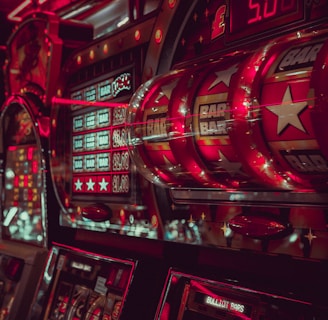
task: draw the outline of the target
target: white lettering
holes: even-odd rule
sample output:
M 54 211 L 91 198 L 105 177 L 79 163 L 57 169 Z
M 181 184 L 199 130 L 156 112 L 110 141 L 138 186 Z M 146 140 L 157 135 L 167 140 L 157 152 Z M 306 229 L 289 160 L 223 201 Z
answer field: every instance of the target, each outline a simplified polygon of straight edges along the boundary
M 147 120 L 146 127 L 146 133 L 148 137 L 150 136 L 163 137 L 167 137 L 166 123 L 166 119 L 164 116 L 163 118 L 149 119 Z
M 213 104 L 206 105 L 208 104 L 202 105 L 200 107 L 200 113 L 199 115 L 200 119 L 217 118 L 225 118 L 225 112 L 227 109 L 226 103 L 213 103 Z
M 200 135 L 204 136 L 209 135 L 226 135 L 227 133 L 226 126 L 226 122 L 224 121 L 203 121 L 199 123 L 200 129 Z
M 292 168 L 299 172 L 304 173 L 319 173 L 328 172 L 328 168 L 327 161 L 320 155 L 288 155 L 288 154 L 284 156 L 286 160 Z
M 323 45 L 322 43 L 311 46 L 309 46 L 302 48 L 298 48 L 290 50 L 284 57 L 280 63 L 278 68 L 280 69 L 278 70 L 283 70 L 287 67 L 305 63 L 314 62 L 316 59 L 318 53 Z

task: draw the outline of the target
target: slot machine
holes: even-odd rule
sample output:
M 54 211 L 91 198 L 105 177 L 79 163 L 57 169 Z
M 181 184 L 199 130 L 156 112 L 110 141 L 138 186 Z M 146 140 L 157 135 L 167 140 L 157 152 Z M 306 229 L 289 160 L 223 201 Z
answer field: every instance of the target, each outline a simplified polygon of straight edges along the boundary
M 131 161 L 126 141 L 126 112 L 130 98 L 141 83 L 144 62 L 152 29 L 159 9 L 160 1 L 151 1 L 143 6 L 129 1 L 110 2 L 102 8 L 102 13 L 113 12 L 102 27 L 93 15 L 85 19 L 94 25 L 94 40 L 72 53 L 66 60 L 52 100 L 50 127 L 50 171 L 55 193 L 60 206 L 58 222 L 60 233 L 53 238 L 53 242 L 43 275 L 29 315 L 29 319 L 122 319 L 147 310 L 148 297 L 140 304 L 135 303 L 133 297 L 138 295 L 135 286 L 140 284 L 144 275 L 152 282 L 156 281 L 146 260 L 157 266 L 157 247 L 140 245 L 140 249 L 134 253 L 132 248 L 138 246 L 133 239 L 149 240 L 158 238 L 160 219 L 157 215 L 156 201 L 146 193 L 150 189 L 150 182 L 140 175 Z M 134 242 L 132 246 L 127 242 L 121 239 L 132 238 Z M 90 238 L 98 238 L 100 242 L 96 246 Z M 155 302 L 148 311 L 150 315 L 154 312 Z M 123 244 L 124 248 L 111 245 L 115 242 Z M 109 31 L 110 36 L 104 33 L 104 28 L 114 29 Z M 61 235 L 62 229 L 68 235 L 64 240 Z M 144 296 L 151 296 L 150 292 Z
M 22 319 L 27 314 L 41 273 L 47 258 L 50 241 L 56 225 L 50 230 L 48 225 L 53 225 L 58 214 L 58 206 L 53 194 L 53 189 L 50 182 L 48 156 L 49 120 L 49 99 L 48 95 L 52 94 L 52 89 L 58 75 L 58 67 L 61 62 L 62 51 L 70 51 L 74 46 L 72 42 L 81 43 L 77 37 L 63 39 L 60 34 L 69 28 L 79 30 L 77 25 L 67 23 L 62 24 L 54 14 L 40 13 L 34 13 L 23 21 L 14 31 L 8 41 L 5 71 L 5 90 L 6 98 L 1 108 L 0 126 L 1 134 L 0 150 L 1 202 L 0 282 L 1 283 L 0 306 L 0 319 Z M 84 26 L 85 36 L 92 35 L 92 29 L 88 26 Z
M 46 320 L 65 301 L 63 315 L 64 319 L 73 319 L 68 310 L 75 309 L 76 292 L 87 283 L 80 275 L 74 284 L 64 275 L 81 273 L 71 267 L 80 254 L 90 259 L 87 265 L 96 265 L 97 256 L 103 257 L 109 267 L 118 261 L 122 268 L 128 267 L 131 276 L 125 286 L 118 319 L 171 319 L 325 319 L 328 313 L 326 299 L 322 293 L 327 285 L 327 161 L 325 120 L 327 97 L 325 85 L 328 41 L 327 1 L 273 0 L 264 2 L 243 0 L 177 1 L 164 0 L 157 3 L 153 12 L 134 20 L 130 17 L 152 2 L 137 2 L 125 12 L 133 22 L 108 33 L 73 54 L 63 70 L 63 79 L 54 97 L 51 118 L 51 147 L 50 168 L 56 194 L 60 204 L 59 229 L 69 231 L 72 236 L 62 242 L 58 236 L 53 248 L 56 252 L 48 262 L 39 286 L 39 294 L 33 302 L 34 315 Z M 87 295 L 92 300 L 94 291 L 112 307 L 111 285 L 101 293 L 97 288 L 98 276 L 88 283 Z M 107 319 L 105 306 L 100 309 L 98 319 Z M 90 312 L 86 310 L 78 318 L 89 319 Z
M 167 187 L 168 196 L 177 208 L 182 205 L 189 207 L 186 215 L 166 207 L 171 219 L 164 220 L 164 240 L 196 244 L 201 246 L 187 254 L 172 245 L 171 250 L 186 257 L 182 263 L 171 253 L 164 257 L 169 266 L 166 280 L 154 319 L 325 319 L 327 312 L 324 298 L 313 291 L 304 289 L 313 285 L 323 291 L 327 281 L 325 270 L 327 259 L 325 247 L 327 226 L 327 166 L 324 117 L 327 102 L 324 83 L 327 57 L 327 1 L 233 1 L 193 1 L 188 8 L 179 7 L 169 26 L 165 26 L 159 15 L 153 34 L 162 33 L 159 51 L 155 40 L 150 44 L 143 74 L 144 83 L 136 92 L 130 102 L 127 119 L 130 154 L 140 171 L 159 188 Z M 166 198 L 158 199 L 158 203 L 164 203 Z

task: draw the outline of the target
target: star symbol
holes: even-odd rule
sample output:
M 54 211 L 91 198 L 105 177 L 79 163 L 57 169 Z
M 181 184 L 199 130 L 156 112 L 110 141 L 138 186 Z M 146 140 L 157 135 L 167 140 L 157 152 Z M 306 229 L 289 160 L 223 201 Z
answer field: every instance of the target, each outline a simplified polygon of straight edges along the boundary
M 100 191 L 105 190 L 103 191 L 107 191 L 107 186 L 109 183 L 110 182 L 106 182 L 105 178 L 102 178 L 101 182 L 99 182 L 100 187 Z
M 303 126 L 299 118 L 299 114 L 307 107 L 307 102 L 303 101 L 294 103 L 291 94 L 290 86 L 288 86 L 284 94 L 282 102 L 280 105 L 275 105 L 267 107 L 271 112 L 278 116 L 278 121 L 277 132 L 278 136 L 289 124 L 300 130 L 306 132 L 305 128 Z
M 223 225 L 220 229 L 223 231 L 224 236 L 227 237 L 231 234 L 231 230 L 227 223 L 225 221 Z
M 88 182 L 86 183 L 87 185 L 87 190 L 94 190 L 95 181 L 94 183 L 91 178 L 90 178 Z
M 238 171 L 239 173 L 242 166 L 240 162 L 232 162 L 227 159 L 223 153 L 220 150 L 218 151 L 219 155 L 219 162 L 218 160 L 219 167 L 220 167 L 226 170 L 231 176 L 235 176 L 235 175 Z
M 192 216 L 191 214 L 188 221 L 190 223 L 194 223 L 195 221 Z
M 158 103 L 161 98 L 165 96 L 168 100 L 170 100 L 172 91 L 175 86 L 176 86 L 177 80 L 175 80 L 166 85 L 161 86 L 161 90 L 158 94 L 158 95 L 155 100 L 156 103 Z
M 228 87 L 229 87 L 232 75 L 238 70 L 237 67 L 237 65 L 234 65 L 229 68 L 221 71 L 215 72 L 216 78 L 211 84 L 208 89 L 208 91 L 212 89 L 214 87 L 221 82 L 222 82 Z
M 311 228 L 310 227 L 308 234 L 304 236 L 304 237 L 308 239 L 309 243 L 311 244 L 313 239 L 317 238 L 317 236 L 315 236 L 312 232 Z
M 83 184 L 80 180 L 79 178 L 75 183 L 75 190 L 77 191 L 78 190 L 82 191 L 82 186 Z

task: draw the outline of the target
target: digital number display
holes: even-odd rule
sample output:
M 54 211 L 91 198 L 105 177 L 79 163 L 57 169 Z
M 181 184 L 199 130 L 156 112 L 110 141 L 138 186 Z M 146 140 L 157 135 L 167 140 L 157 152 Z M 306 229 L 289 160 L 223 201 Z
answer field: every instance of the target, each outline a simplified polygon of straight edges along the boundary
M 230 1 L 230 34 L 235 38 L 240 38 L 254 34 L 262 33 L 281 26 L 285 27 L 289 24 L 300 20 L 303 16 L 303 6 L 302 1 L 298 0 L 240 0 L 238 1 Z
M 71 151 L 72 157 L 72 196 L 84 195 L 105 194 L 103 193 L 125 196 L 130 195 L 130 182 L 131 178 L 130 167 L 130 157 L 127 149 L 125 124 L 126 112 L 125 107 L 106 108 L 102 107 L 98 108 L 86 108 L 78 103 L 71 105 L 72 117 L 72 147 Z M 132 88 L 132 72 L 125 72 L 94 85 L 92 85 L 71 93 L 71 99 L 83 98 L 81 99 L 88 102 L 104 101 L 116 97 L 121 93 L 125 94 L 131 92 Z
M 127 149 L 125 127 L 124 129 L 125 108 L 116 108 L 113 110 L 109 109 L 105 109 L 93 110 L 73 115 L 73 121 L 72 125 L 73 129 L 72 144 L 73 194 L 88 193 L 103 193 L 128 194 L 130 190 L 130 159 Z

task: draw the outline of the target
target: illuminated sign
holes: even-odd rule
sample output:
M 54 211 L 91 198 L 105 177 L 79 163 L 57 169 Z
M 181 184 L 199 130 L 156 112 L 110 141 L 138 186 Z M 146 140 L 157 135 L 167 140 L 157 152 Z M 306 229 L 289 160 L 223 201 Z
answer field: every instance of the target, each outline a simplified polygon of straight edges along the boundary
M 110 108 L 93 106 L 92 103 L 96 100 L 103 100 L 112 98 L 116 96 L 121 92 L 127 90 L 131 90 L 131 73 L 126 72 L 95 85 L 90 86 L 71 94 L 71 98 L 83 96 L 85 101 L 89 101 L 90 105 L 71 104 L 72 116 L 72 175 L 72 196 L 82 194 L 93 194 L 106 193 L 120 195 L 128 195 L 130 192 L 130 157 L 127 148 L 125 123 L 126 113 L 125 107 L 120 107 Z
M 221 309 L 225 309 L 230 311 L 234 311 L 242 313 L 244 313 L 245 309 L 245 305 L 227 300 L 222 298 L 218 298 L 209 296 L 206 296 L 205 299 L 205 304 L 212 305 L 210 306 L 216 307 Z
M 130 72 L 126 72 L 118 75 L 100 83 L 97 86 L 97 95 L 98 101 L 102 101 L 115 98 L 116 97 L 122 92 L 127 92 L 127 93 L 131 92 L 132 88 L 132 73 Z
M 312 67 L 315 60 L 316 60 L 318 52 L 322 49 L 323 43 L 316 43 L 318 44 L 307 45 L 296 48 L 293 48 L 286 53 L 281 60 L 277 67 L 276 72 L 282 72 L 292 70 L 296 70 L 301 68 Z
M 199 113 L 199 127 L 201 136 L 214 135 L 227 135 L 225 114 L 227 114 L 227 107 L 226 103 L 222 102 L 216 102 L 209 104 L 200 104 L 199 107 L 200 112 Z
M 239 315 L 239 316 L 243 315 L 246 319 L 250 319 L 252 312 L 252 307 L 248 304 L 242 302 L 225 296 L 217 295 L 214 293 L 210 295 L 205 294 L 200 292 L 195 292 L 195 296 L 194 298 L 196 303 L 203 305 L 207 305 L 211 307 L 223 310 L 232 314 Z
M 71 267 L 74 269 L 76 269 L 84 271 L 91 272 L 92 270 L 92 266 L 79 262 L 73 261 L 71 263 Z
M 148 137 L 164 138 L 168 136 L 167 129 L 167 114 L 165 113 L 159 113 L 161 114 L 149 115 L 148 116 L 146 122 L 146 133 Z
M 289 24 L 300 20 L 303 16 L 303 1 L 297 0 L 269 0 L 265 1 L 259 0 L 242 0 L 238 1 L 230 1 L 230 34 L 235 35 L 240 39 L 246 35 L 259 34 L 271 30 L 276 27 Z

